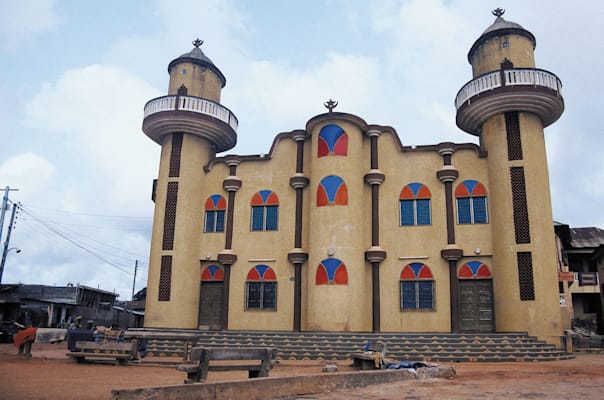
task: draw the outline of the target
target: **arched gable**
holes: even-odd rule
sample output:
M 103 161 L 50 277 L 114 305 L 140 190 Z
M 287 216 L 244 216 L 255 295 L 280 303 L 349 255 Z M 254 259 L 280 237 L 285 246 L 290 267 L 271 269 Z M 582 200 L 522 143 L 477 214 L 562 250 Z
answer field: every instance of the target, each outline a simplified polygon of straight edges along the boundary
M 341 260 L 334 258 L 329 258 L 322 261 L 317 268 L 315 281 L 316 285 L 333 284 L 347 284 L 348 282 L 347 270 L 345 264 Z
M 461 266 L 458 272 L 458 279 L 491 279 L 492 277 L 491 271 L 487 265 L 479 261 L 469 261 Z
M 217 265 L 210 265 L 203 270 L 201 276 L 201 280 L 204 281 L 223 281 L 224 279 L 224 274 L 222 269 Z
M 276 275 L 273 269 L 266 265 L 256 265 L 249 270 L 246 280 L 249 281 L 276 281 Z
M 475 180 L 464 180 L 456 187 L 455 194 L 456 198 L 463 197 L 478 197 L 487 195 L 486 189 L 483 184 Z
M 429 267 L 422 263 L 418 262 L 414 262 L 407 265 L 402 269 L 400 276 L 400 280 L 407 280 L 430 279 L 434 279 L 431 271 Z
M 251 200 L 251 206 L 272 205 L 278 205 L 279 201 L 278 197 L 273 191 L 269 190 L 262 190 L 256 193 L 255 193 Z
M 431 192 L 426 185 L 419 183 L 415 182 L 406 185 L 401 191 L 399 197 L 400 200 L 425 199 L 431 199 Z
M 342 178 L 334 175 L 330 175 L 322 179 L 317 188 L 317 197 L 316 201 L 318 207 L 329 205 L 348 205 L 348 192 L 346 184 Z
M 318 157 L 322 157 L 331 154 L 345 156 L 347 155 L 348 139 L 348 135 L 342 128 L 337 125 L 330 124 L 323 127 L 319 133 L 318 144 Z

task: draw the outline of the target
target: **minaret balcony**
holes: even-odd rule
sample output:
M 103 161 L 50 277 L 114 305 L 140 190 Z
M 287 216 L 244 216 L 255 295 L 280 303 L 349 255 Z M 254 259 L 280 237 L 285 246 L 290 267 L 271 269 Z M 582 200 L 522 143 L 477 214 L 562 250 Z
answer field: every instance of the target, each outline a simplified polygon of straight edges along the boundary
M 143 131 L 152 139 L 161 145 L 164 136 L 176 132 L 182 132 L 197 135 L 209 141 L 214 145 L 216 152 L 221 152 L 232 148 L 236 145 L 238 121 L 235 115 L 227 108 L 213 101 L 198 97 L 178 95 L 172 95 L 155 98 L 146 103 L 144 108 Z
M 464 85 L 457 95 L 455 101 L 457 112 L 456 120 L 457 126 L 466 132 L 475 135 L 480 135 L 482 124 L 490 118 L 494 116 L 505 112 L 518 111 L 534 113 L 540 117 L 545 128 L 556 121 L 561 115 L 564 109 L 564 102 L 561 91 L 562 84 L 559 78 L 554 74 L 544 70 L 532 68 L 511 68 L 491 72 L 477 77 Z

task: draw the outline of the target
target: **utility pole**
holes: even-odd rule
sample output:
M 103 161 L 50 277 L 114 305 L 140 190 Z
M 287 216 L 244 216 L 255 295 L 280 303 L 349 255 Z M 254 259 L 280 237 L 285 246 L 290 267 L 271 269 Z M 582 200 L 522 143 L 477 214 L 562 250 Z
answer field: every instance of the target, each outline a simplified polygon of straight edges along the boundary
M 9 247 L 10 238 L 14 222 L 15 215 L 17 207 L 17 204 L 13 203 L 12 212 L 10 222 L 8 227 L 7 236 L 4 244 L 2 256 L 0 264 L 0 283 L 1 285 L 3 272 L 7 254 L 9 250 L 8 245 Z M 21 250 L 17 250 L 18 253 Z
M 138 260 L 135 260 L 135 266 L 134 275 L 132 291 L 131 299 L 132 301 L 135 293 L 136 276 L 137 274 L 138 264 Z
M 8 209 L 9 193 L 11 191 L 18 191 L 18 189 L 12 189 L 8 186 L 6 186 L 4 190 L 4 194 L 2 204 L 2 208 L 0 212 L 0 242 L 1 242 L 3 230 L 4 221 L 5 213 Z

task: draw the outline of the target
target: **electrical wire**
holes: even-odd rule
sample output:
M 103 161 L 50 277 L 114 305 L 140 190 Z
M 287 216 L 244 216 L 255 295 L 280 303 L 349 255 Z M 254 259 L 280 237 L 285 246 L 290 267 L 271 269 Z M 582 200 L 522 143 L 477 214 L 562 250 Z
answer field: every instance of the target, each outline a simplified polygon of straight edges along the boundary
M 130 275 L 134 275 L 133 272 L 124 268 L 129 268 L 129 266 L 117 263 L 112 261 L 92 250 L 90 248 L 79 242 L 77 240 L 66 233 L 54 227 L 49 223 L 38 217 L 27 209 L 20 205 L 19 207 L 22 212 L 44 227 L 49 231 L 53 233 L 62 238 L 68 242 L 93 256 L 98 259 L 104 262 L 110 266 Z

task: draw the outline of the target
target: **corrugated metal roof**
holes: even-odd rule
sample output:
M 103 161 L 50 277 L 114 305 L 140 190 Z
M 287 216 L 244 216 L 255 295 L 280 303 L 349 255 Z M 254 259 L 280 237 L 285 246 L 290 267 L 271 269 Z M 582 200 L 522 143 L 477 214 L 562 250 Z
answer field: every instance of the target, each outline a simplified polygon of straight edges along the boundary
M 571 246 L 574 248 L 595 248 L 600 246 L 604 244 L 604 230 L 596 227 L 584 227 L 580 228 L 570 228 L 571 242 Z

